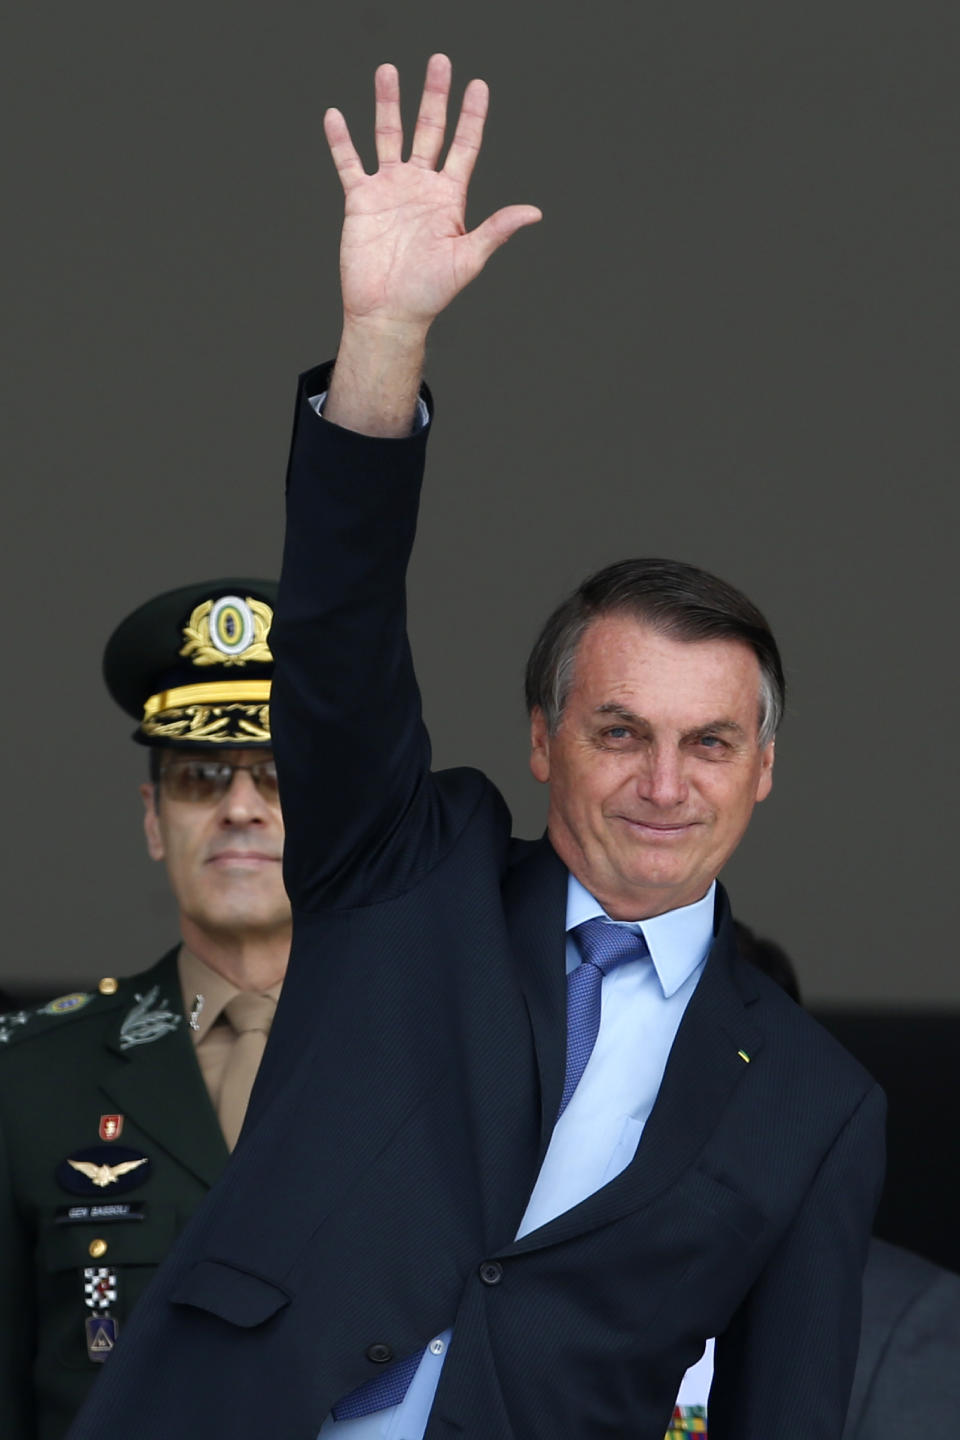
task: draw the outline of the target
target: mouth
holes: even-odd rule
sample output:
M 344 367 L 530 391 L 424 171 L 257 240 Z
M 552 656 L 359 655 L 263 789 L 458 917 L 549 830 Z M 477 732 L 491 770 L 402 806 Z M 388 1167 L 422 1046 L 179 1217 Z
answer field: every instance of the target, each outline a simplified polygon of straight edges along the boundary
M 631 834 L 654 843 L 668 843 L 673 840 L 683 839 L 701 822 L 695 821 L 675 823 L 653 822 L 632 819 L 622 815 L 615 817 L 626 826 Z
M 263 852 L 245 850 L 229 849 L 218 852 L 207 859 L 206 864 L 229 866 L 241 866 L 255 868 L 260 866 L 279 863 L 281 857 Z

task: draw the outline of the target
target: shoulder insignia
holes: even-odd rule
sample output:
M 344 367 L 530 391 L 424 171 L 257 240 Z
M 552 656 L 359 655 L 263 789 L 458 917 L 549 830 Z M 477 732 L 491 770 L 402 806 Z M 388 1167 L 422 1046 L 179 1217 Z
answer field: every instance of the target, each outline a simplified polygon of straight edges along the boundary
M 122 1022 L 119 1040 L 120 1049 L 125 1050 L 140 1045 L 150 1043 L 175 1030 L 180 1024 L 182 1016 L 170 1010 L 166 1001 L 160 999 L 158 986 L 154 986 L 144 995 L 135 995 L 135 1003 Z
M 7 1043 L 16 1032 L 17 1028 L 26 1024 L 31 1017 L 32 1012 L 21 1010 L 21 1011 L 0 1015 L 0 1045 Z
M 82 1009 L 97 997 L 87 992 L 72 992 L 35 1007 L 0 1015 L 0 1047 L 6 1044 L 14 1037 L 24 1033 L 23 1029 L 30 1021 L 43 1017 L 58 1017 L 70 1015 Z
M 46 1015 L 58 1015 L 70 1013 L 83 1007 L 94 998 L 92 994 L 87 992 L 73 992 L 52 1000 L 43 1006 L 38 1008 L 36 1013 Z

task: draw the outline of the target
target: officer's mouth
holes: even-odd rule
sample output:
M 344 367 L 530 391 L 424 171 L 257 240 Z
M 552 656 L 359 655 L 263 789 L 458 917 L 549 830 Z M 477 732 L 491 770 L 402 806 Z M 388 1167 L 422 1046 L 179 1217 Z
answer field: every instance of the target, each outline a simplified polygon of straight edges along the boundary
M 231 848 L 219 851 L 209 857 L 205 863 L 219 866 L 228 867 L 238 866 L 256 868 L 267 865 L 280 863 L 280 856 L 253 850 Z

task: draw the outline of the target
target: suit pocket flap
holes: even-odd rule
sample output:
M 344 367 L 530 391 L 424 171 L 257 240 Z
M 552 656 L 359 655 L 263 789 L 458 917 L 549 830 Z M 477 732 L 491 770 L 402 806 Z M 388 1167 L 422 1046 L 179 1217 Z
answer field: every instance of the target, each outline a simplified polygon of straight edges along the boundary
M 172 1293 L 171 1302 L 205 1310 L 237 1326 L 251 1328 L 264 1322 L 290 1302 L 290 1295 L 276 1284 L 222 1262 L 204 1259 L 194 1266 Z
M 759 1211 L 728 1182 L 720 1179 L 696 1164 L 681 1181 L 682 1187 L 698 1204 L 702 1205 L 744 1239 L 750 1242 L 756 1239 L 764 1227 L 765 1221 Z

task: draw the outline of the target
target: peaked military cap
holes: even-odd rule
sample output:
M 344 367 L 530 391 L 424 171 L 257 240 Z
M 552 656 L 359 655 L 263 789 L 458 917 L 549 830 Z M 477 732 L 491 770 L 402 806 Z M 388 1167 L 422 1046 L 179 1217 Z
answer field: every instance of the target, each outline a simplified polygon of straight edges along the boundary
M 198 748 L 270 746 L 269 702 L 274 660 L 267 643 L 278 589 L 274 581 L 230 577 L 176 588 L 147 601 L 121 622 L 107 643 L 102 672 L 113 699 L 139 723 L 132 737 L 143 745 Z

